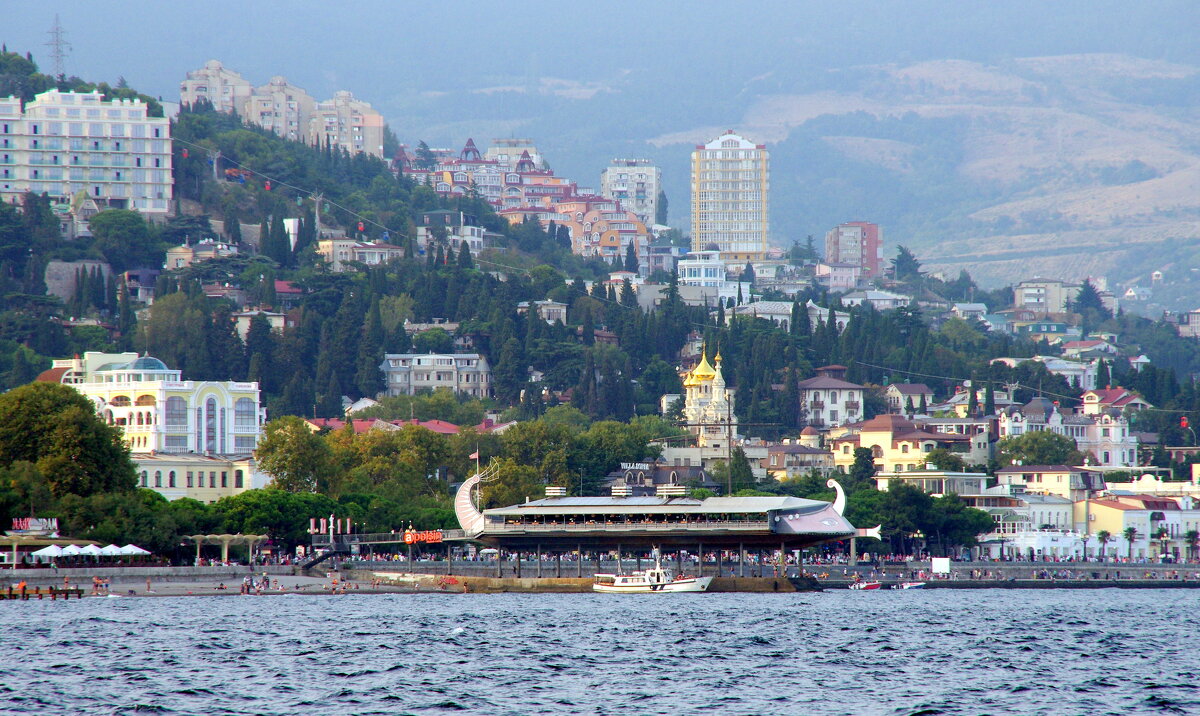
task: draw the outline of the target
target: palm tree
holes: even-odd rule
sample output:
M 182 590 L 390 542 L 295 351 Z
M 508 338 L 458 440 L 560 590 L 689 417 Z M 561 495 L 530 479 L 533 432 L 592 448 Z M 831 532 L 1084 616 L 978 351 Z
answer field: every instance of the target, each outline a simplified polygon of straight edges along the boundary
M 1184 536 L 1186 544 L 1188 545 L 1189 558 L 1195 560 L 1197 544 L 1200 543 L 1200 532 L 1194 529 L 1186 532 Z
M 1123 531 L 1123 535 L 1127 542 L 1127 558 L 1130 562 L 1132 559 L 1132 553 L 1133 543 L 1138 534 L 1138 530 L 1134 527 L 1130 526 Z
M 1099 559 L 1102 563 L 1105 559 L 1105 550 L 1107 542 L 1111 540 L 1111 533 L 1106 530 L 1102 530 L 1097 533 L 1097 540 L 1098 538 L 1100 548 Z

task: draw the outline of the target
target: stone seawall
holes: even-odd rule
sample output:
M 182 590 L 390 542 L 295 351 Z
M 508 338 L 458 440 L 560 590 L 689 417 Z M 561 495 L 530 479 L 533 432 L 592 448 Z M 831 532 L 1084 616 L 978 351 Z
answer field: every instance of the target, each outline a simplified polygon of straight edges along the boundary
M 31 585 L 61 586 L 65 577 L 69 577 L 73 586 L 90 586 L 93 577 L 108 578 L 113 585 L 143 583 L 148 577 L 152 582 L 170 582 L 215 581 L 238 582 L 247 574 L 261 574 L 265 572 L 273 576 L 289 576 L 296 573 L 293 566 L 268 565 L 248 566 L 239 566 L 171 567 L 112 567 L 0 570 L 0 579 L 15 582 L 25 581 Z
M 382 579 L 385 585 L 423 592 L 512 593 L 591 593 L 595 580 L 591 578 L 536 578 L 455 576 L 415 573 L 361 570 L 352 570 L 345 573 L 347 579 L 361 583 L 367 583 L 376 578 Z M 797 591 L 787 578 L 748 578 L 725 577 L 714 579 L 709 591 L 716 592 L 747 592 L 768 593 Z

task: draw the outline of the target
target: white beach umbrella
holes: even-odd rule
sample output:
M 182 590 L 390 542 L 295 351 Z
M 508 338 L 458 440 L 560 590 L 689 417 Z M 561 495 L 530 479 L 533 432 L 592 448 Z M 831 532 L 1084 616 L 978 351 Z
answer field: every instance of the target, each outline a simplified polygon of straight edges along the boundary
M 94 544 L 92 545 L 87 545 L 81 549 L 81 554 L 91 556 L 102 556 L 103 554 L 102 550 Z
M 81 548 L 76 545 L 72 544 L 62 549 L 61 556 L 78 556 L 83 553 Z
M 121 548 L 114 544 L 110 544 L 100 549 L 101 554 L 107 556 L 121 556 Z
M 120 553 L 123 555 L 148 555 L 150 552 L 132 544 L 128 544 L 120 548 Z
M 32 552 L 31 555 L 37 557 L 57 557 L 62 555 L 63 549 L 57 545 L 50 545 L 39 550 Z

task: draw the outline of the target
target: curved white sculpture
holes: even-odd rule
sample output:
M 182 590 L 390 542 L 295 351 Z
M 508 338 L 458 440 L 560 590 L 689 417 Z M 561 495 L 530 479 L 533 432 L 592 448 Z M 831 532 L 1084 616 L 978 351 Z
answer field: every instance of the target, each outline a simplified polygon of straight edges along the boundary
M 461 527 L 470 536 L 478 535 L 483 531 L 485 522 L 483 514 L 479 511 L 475 505 L 472 493 L 484 478 L 488 470 L 483 473 L 477 473 L 462 483 L 456 494 L 454 502 L 455 512 Z
M 859 537 L 873 538 L 881 541 L 881 524 L 873 528 L 858 528 L 856 536 Z
M 838 515 L 843 515 L 846 503 L 846 496 L 843 488 L 840 483 L 833 479 L 828 479 L 826 485 L 834 489 L 837 494 L 833 503 L 833 509 Z

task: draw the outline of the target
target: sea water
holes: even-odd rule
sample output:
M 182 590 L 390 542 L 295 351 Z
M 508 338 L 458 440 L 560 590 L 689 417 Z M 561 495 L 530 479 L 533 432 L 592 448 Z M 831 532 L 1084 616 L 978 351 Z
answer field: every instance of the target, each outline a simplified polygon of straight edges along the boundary
M 0 713 L 323 714 L 1115 714 L 1200 712 L 1200 653 L 1196 639 L 1199 592 L 1188 590 L 1004 590 L 784 593 L 776 594 L 305 595 L 98 599 L 64 602 L 0 602 Z

